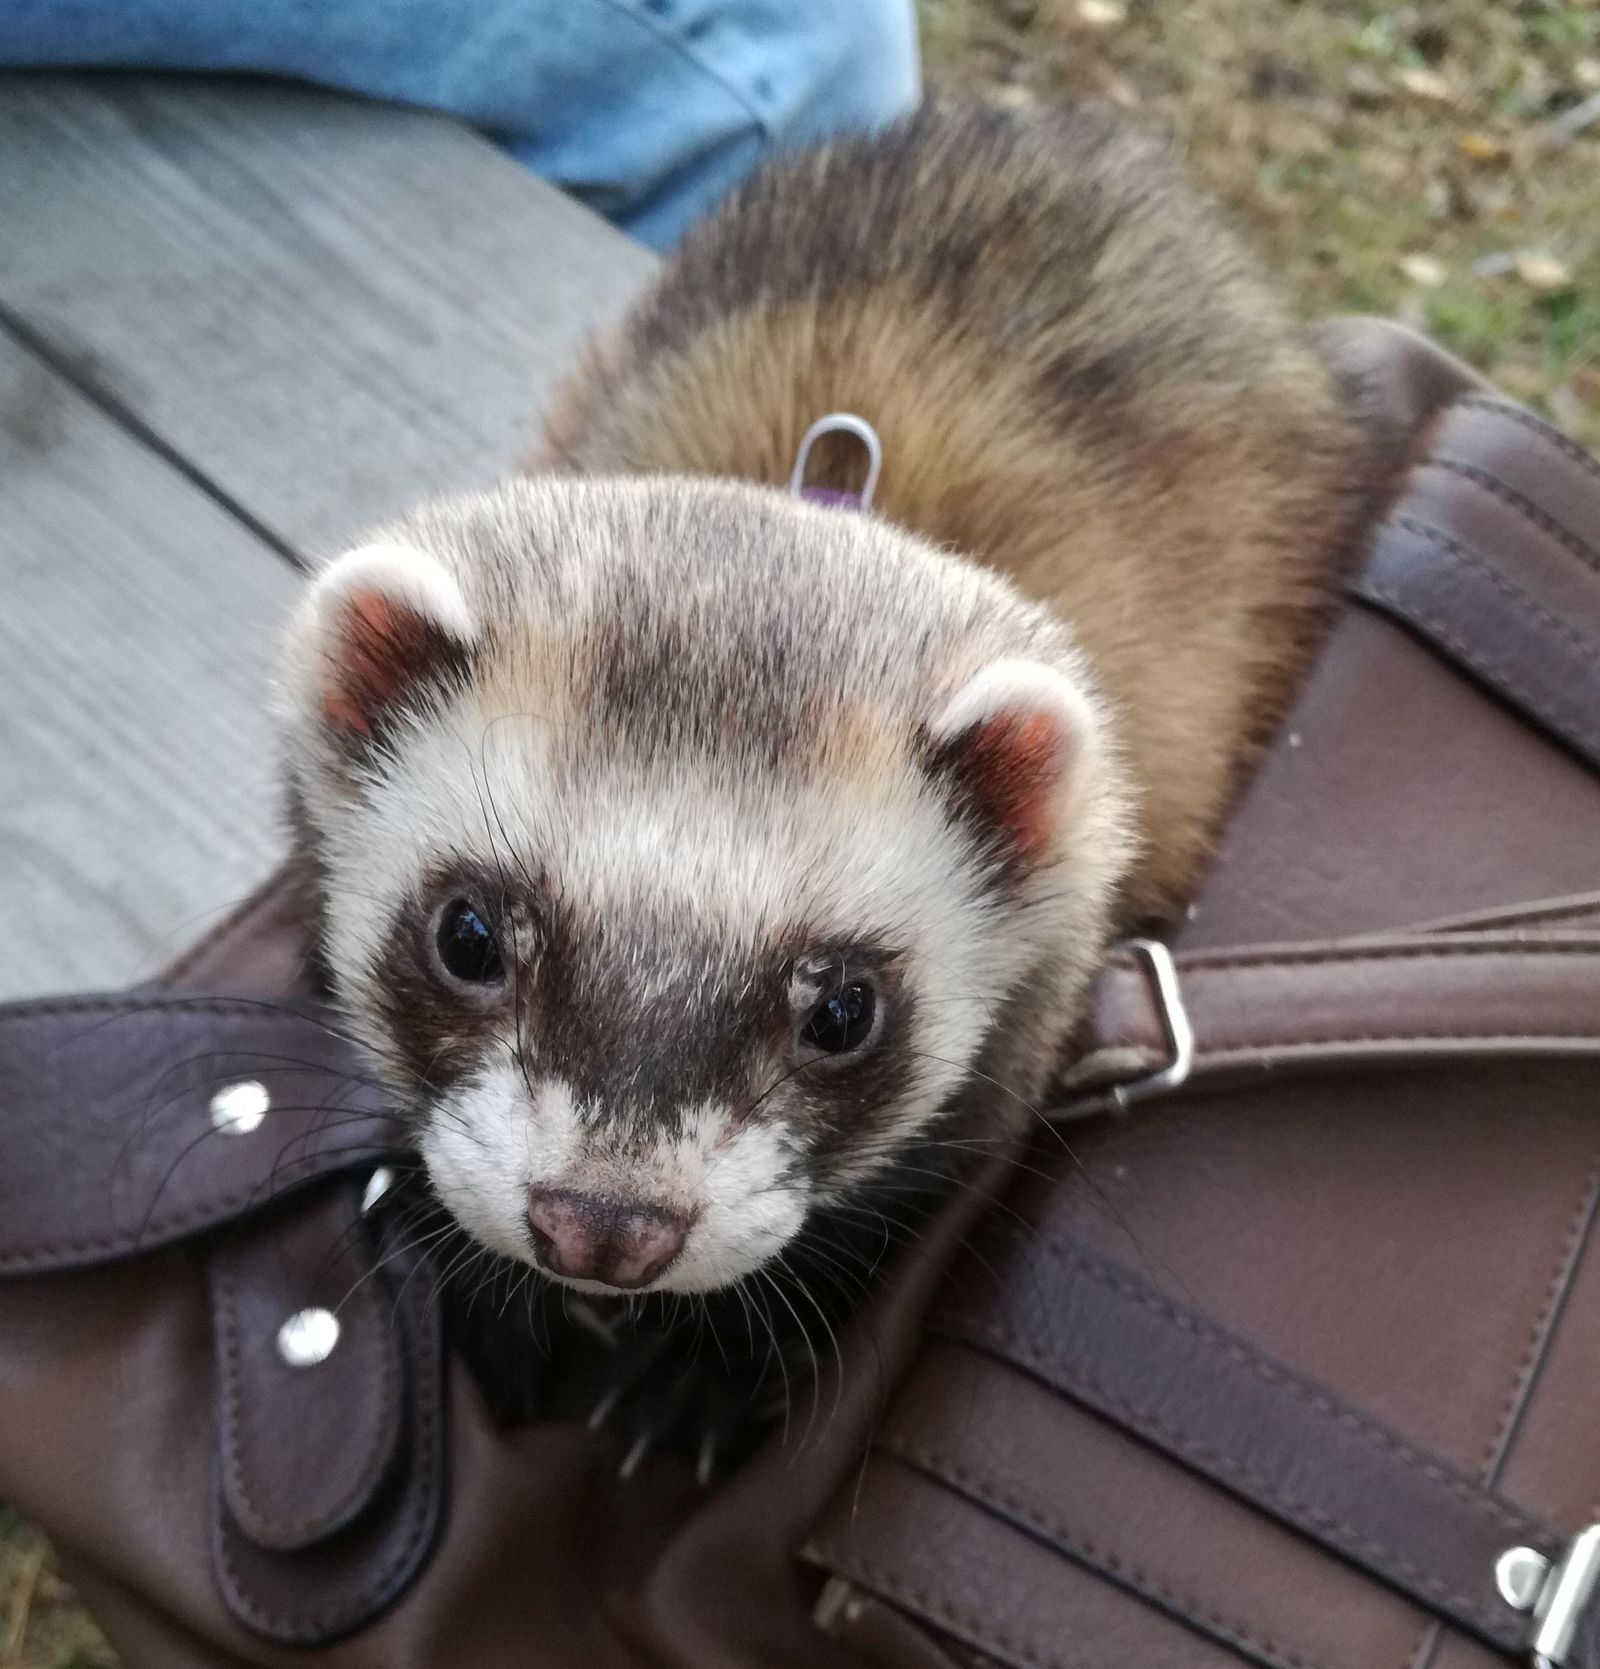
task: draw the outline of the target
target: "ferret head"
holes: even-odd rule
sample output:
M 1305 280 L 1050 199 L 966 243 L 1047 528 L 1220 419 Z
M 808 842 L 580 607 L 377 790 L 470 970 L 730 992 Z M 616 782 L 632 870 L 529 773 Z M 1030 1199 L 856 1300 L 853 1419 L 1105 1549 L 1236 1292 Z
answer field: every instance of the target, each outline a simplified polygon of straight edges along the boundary
M 1049 1047 L 1070 1031 L 1106 931 L 1108 904 L 1129 855 L 1123 778 L 1083 664 L 1060 625 L 995 579 L 871 518 L 712 481 L 546 478 L 426 509 L 330 565 L 312 585 L 291 634 L 286 669 L 291 768 L 324 920 L 325 954 L 336 986 L 407 1114 L 436 1194 L 477 1242 L 585 1290 L 705 1291 L 736 1281 L 780 1253 L 814 1210 L 869 1186 L 981 1079 L 999 1102 L 1038 1091 Z

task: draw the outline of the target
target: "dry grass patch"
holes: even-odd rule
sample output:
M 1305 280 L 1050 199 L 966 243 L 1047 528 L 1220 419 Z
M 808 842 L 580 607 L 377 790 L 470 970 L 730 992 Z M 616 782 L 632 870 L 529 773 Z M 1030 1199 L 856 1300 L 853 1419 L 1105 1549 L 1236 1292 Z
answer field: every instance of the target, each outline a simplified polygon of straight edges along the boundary
M 1536 0 L 1500 4 L 1447 0 L 1405 6 L 1340 0 L 1088 0 L 919 0 L 930 80 L 1018 105 L 1073 98 L 1110 103 L 1173 135 L 1196 175 L 1235 209 L 1311 315 L 1354 310 L 1390 313 L 1424 329 L 1594 447 L 1600 447 L 1600 5 Z

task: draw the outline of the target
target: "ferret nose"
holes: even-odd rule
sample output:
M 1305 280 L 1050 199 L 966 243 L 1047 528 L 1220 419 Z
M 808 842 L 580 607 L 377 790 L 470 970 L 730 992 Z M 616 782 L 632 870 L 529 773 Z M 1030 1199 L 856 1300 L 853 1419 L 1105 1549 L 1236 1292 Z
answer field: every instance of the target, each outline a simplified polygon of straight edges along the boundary
M 554 1274 L 597 1282 L 621 1289 L 638 1289 L 656 1278 L 682 1250 L 689 1224 L 686 1218 L 655 1204 L 611 1198 L 558 1187 L 536 1186 L 529 1189 L 527 1213 L 540 1266 Z

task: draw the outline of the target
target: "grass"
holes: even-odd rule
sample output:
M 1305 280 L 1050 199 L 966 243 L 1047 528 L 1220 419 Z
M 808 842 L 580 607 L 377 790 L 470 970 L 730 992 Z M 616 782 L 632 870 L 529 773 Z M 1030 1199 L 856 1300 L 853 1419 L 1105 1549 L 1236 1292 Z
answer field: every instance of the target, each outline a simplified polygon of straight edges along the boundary
M 1392 314 L 1431 333 L 1514 395 L 1543 410 L 1588 445 L 1600 448 L 1600 114 L 1570 138 L 1560 135 L 1561 119 L 1600 93 L 1600 5 L 1543 0 L 1428 0 L 1425 5 L 1380 4 L 1371 0 L 1040 0 L 919 0 L 929 81 L 1022 106 L 1073 98 L 1112 104 L 1176 140 L 1192 173 L 1230 206 L 1310 316 L 1357 310 Z
M 75 1602 L 46 1545 L 36 1532 L 13 1510 L 0 1503 L 0 1669 L 114 1669 L 115 1659 L 92 1622 Z
M 1020 106 L 1071 98 L 1108 102 L 1175 137 L 1196 176 L 1232 206 L 1311 316 L 1354 310 L 1388 312 L 1423 328 L 1593 447 L 1600 447 L 1600 120 L 1565 143 L 1551 135 L 1562 115 L 1600 92 L 1600 5 L 1538 0 L 1428 0 L 1425 5 L 1380 4 L 1373 0 L 997 0 L 918 0 L 929 80 Z M 0 1669 L 104 1669 L 115 1661 L 62 1582 L 35 1532 L 0 1505 Z

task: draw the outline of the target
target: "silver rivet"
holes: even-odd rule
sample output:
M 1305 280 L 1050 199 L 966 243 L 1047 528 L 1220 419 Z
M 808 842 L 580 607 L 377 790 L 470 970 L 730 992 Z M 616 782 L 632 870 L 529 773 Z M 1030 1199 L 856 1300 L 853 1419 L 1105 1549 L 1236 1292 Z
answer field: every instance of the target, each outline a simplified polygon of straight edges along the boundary
M 362 1197 L 360 1209 L 363 1214 L 369 1213 L 390 1190 L 395 1180 L 394 1172 L 390 1167 L 380 1166 L 371 1174 Z
M 211 1121 L 218 1130 L 240 1134 L 251 1133 L 261 1125 L 270 1106 L 270 1097 L 265 1085 L 253 1080 L 243 1080 L 227 1085 L 214 1094 L 209 1105 Z
M 1495 1571 L 1497 1589 L 1505 1602 L 1518 1611 L 1529 1611 L 1534 1607 L 1550 1568 L 1550 1561 L 1535 1549 L 1527 1546 L 1515 1546 L 1502 1553 L 1496 1562 Z
M 333 1352 L 340 1334 L 340 1323 L 332 1311 L 322 1308 L 307 1308 L 289 1317 L 280 1328 L 277 1337 L 277 1348 L 282 1359 L 291 1367 L 309 1367 L 325 1361 Z

